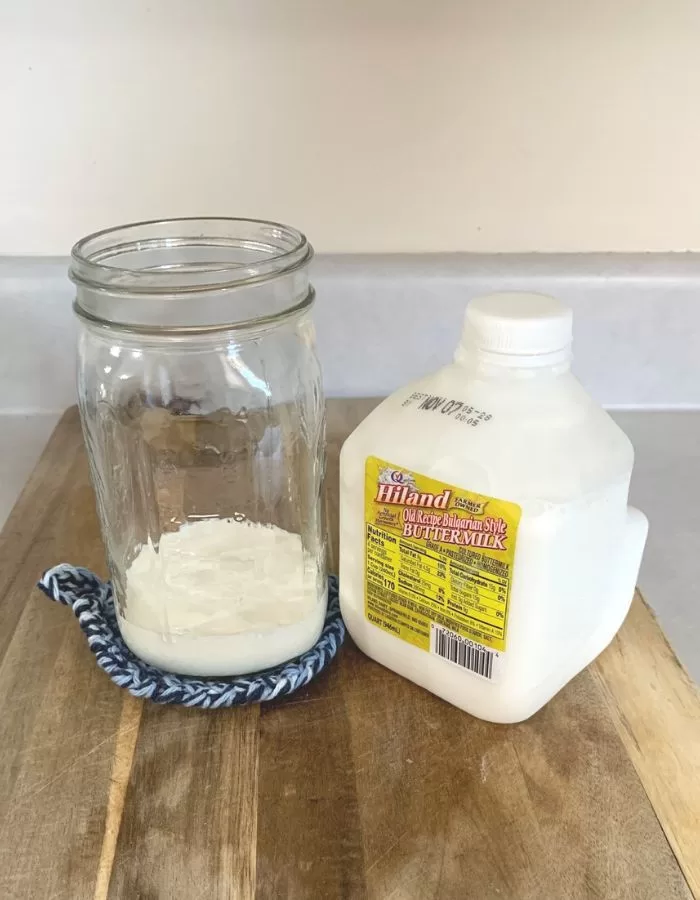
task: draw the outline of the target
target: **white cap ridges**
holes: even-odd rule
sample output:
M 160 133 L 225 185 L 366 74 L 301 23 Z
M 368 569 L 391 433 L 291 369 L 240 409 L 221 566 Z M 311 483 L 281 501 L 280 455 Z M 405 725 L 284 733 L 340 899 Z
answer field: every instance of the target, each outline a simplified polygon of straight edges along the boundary
M 548 365 L 569 359 L 572 336 L 572 311 L 558 300 L 543 294 L 519 292 L 488 294 L 473 300 L 467 307 L 461 345 L 457 352 L 457 360 L 466 359 L 475 352 L 488 355 L 490 361 L 506 365 L 527 366 Z

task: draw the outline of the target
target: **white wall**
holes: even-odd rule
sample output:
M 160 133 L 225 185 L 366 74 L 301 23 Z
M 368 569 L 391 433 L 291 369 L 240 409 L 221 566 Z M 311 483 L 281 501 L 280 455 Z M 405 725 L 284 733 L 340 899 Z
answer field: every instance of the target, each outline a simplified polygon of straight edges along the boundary
M 82 233 L 122 221 L 177 214 L 246 214 L 281 219 L 304 228 L 320 251 L 354 251 L 681 249 L 700 246 L 700 4 L 695 0 L 202 0 L 6 0 L 0 4 L 0 253 L 63 254 Z

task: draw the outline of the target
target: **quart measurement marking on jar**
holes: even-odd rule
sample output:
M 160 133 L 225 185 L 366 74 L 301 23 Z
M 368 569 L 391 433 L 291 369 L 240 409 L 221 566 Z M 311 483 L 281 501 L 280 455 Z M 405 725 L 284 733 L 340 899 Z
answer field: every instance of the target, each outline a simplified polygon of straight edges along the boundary
M 475 427 L 483 422 L 487 422 L 493 418 L 491 414 L 477 409 L 464 401 L 457 400 L 450 398 L 418 392 L 413 392 L 401 405 L 405 407 L 417 405 L 418 410 L 441 413 L 439 414 L 453 418 L 457 421 Z

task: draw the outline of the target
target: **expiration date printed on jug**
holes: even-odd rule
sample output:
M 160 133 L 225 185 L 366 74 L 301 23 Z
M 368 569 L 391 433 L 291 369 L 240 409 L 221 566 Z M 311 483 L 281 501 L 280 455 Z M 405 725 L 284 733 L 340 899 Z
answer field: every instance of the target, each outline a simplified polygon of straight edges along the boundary
M 490 413 L 476 409 L 466 402 L 446 397 L 419 392 L 414 392 L 400 404 L 404 407 L 415 406 L 420 410 L 436 412 L 460 422 L 475 427 L 484 422 L 490 421 L 493 417 Z
M 508 610 L 517 530 L 521 512 L 518 505 L 458 488 L 370 456 L 366 462 L 365 497 L 365 615 L 369 622 L 407 642 L 489 680 L 495 677 L 498 661 L 506 649 Z

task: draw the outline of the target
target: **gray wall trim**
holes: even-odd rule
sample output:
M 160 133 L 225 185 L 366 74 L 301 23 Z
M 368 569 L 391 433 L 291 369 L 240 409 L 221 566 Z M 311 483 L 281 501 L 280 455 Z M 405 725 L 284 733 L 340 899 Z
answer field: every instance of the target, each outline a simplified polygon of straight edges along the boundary
M 691 409 L 700 407 L 700 253 L 643 254 L 466 254 L 323 256 L 315 259 L 313 277 L 318 297 L 315 315 L 327 393 L 331 396 L 381 395 L 448 362 L 459 338 L 464 308 L 469 298 L 488 291 L 521 289 L 548 292 L 573 305 L 575 317 L 575 370 L 590 392 L 609 408 Z M 0 258 L 0 413 L 58 412 L 74 402 L 74 327 L 71 308 L 73 289 L 66 275 L 68 259 L 26 257 Z

